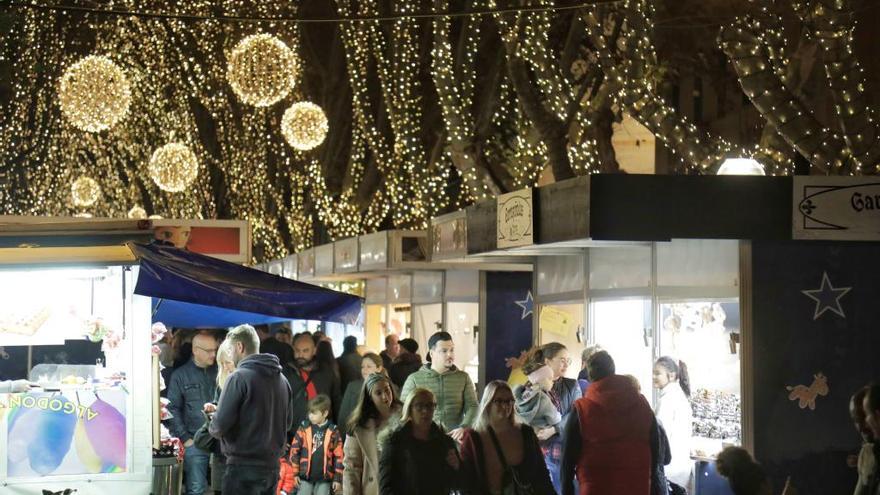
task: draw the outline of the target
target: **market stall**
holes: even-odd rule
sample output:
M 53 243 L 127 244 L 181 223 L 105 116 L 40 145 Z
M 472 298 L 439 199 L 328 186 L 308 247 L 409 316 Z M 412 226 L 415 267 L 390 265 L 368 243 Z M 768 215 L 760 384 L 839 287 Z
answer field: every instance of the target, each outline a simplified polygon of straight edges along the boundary
M 541 343 L 557 341 L 568 345 L 573 359 L 568 375 L 575 376 L 580 369 L 580 350 L 595 343 L 615 357 L 618 373 L 635 376 L 647 398 L 657 406 L 661 394 L 654 384 L 653 367 L 662 355 L 687 363 L 692 381 L 690 400 L 693 419 L 687 440 L 696 476 L 691 482 L 696 494 L 729 493 L 718 480 L 711 461 L 724 445 L 741 444 L 754 448 L 752 400 L 756 393 L 752 370 L 764 364 L 753 361 L 751 306 L 753 273 L 748 262 L 752 240 L 777 240 L 791 238 L 791 178 L 722 177 L 616 176 L 593 175 L 500 196 L 467 208 L 469 256 L 519 255 L 534 256 L 535 339 Z
M 118 227 L 105 238 L 111 244 L 67 247 L 0 247 L 0 285 L 4 302 L 0 317 L 4 360 L 3 379 L 28 379 L 40 385 L 25 393 L 0 394 L 0 485 L 5 493 L 26 494 L 75 489 L 84 494 L 126 493 L 151 494 L 158 419 L 157 369 L 151 356 L 151 323 L 163 318 L 169 325 L 182 325 L 194 319 L 216 325 L 298 318 L 353 322 L 361 312 L 360 298 L 304 284 L 170 246 L 131 243 L 119 246 Z M 124 237 L 147 240 L 152 236 L 151 225 L 131 222 Z M 102 224 L 96 221 L 88 230 L 99 240 Z
M 393 333 L 402 338 L 411 337 L 419 343 L 421 355 L 425 355 L 429 336 L 439 330 L 448 330 L 456 343 L 456 363 L 460 368 L 468 371 L 476 383 L 480 375 L 480 332 L 483 301 L 480 297 L 484 271 L 490 270 L 523 272 L 526 278 L 531 269 L 531 260 L 501 258 L 478 260 L 465 258 L 463 230 L 467 224 L 462 220 L 445 216 L 432 219 L 432 231 L 384 231 L 341 240 L 308 249 L 285 258 L 263 264 L 260 269 L 340 290 L 364 295 L 365 303 L 362 334 L 359 340 L 368 348 L 379 351 L 384 348 L 384 337 Z M 324 325 L 322 329 L 332 333 L 332 326 Z

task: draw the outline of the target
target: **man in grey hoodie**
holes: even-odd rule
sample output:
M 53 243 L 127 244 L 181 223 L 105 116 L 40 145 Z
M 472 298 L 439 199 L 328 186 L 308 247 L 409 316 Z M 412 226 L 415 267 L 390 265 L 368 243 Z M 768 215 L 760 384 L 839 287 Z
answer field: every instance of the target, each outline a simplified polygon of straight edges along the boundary
M 256 331 L 249 325 L 242 325 L 230 330 L 226 339 L 231 339 L 233 359 L 237 369 L 227 380 L 208 429 L 211 435 L 220 440 L 222 450 L 228 461 L 223 482 L 224 492 L 259 495 L 274 495 L 279 476 L 279 459 L 283 454 L 287 438 L 287 432 L 291 429 L 293 418 L 293 399 L 290 385 L 281 372 L 282 368 L 276 356 L 269 354 L 257 354 L 260 343 Z

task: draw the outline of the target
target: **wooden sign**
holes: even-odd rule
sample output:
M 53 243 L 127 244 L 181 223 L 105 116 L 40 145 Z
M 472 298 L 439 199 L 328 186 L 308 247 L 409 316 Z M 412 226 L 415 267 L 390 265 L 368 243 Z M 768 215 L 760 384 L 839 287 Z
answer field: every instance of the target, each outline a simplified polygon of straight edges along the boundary
M 795 176 L 794 180 L 792 237 L 796 239 L 841 240 L 880 240 L 880 178 L 859 177 L 801 176 Z
M 533 195 L 531 189 L 525 189 L 497 196 L 497 248 L 502 249 L 521 246 L 528 246 L 534 244 L 534 222 Z

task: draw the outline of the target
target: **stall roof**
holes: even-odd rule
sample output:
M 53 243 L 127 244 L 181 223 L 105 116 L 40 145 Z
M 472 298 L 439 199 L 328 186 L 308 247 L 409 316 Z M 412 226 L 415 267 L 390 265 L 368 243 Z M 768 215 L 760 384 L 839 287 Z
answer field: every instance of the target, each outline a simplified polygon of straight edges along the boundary
M 238 312 L 250 313 L 255 317 L 276 317 L 280 319 L 296 319 L 325 321 L 352 324 L 356 322 L 361 310 L 362 298 L 355 296 L 300 282 L 199 254 L 163 245 L 131 243 L 127 245 L 139 260 L 140 268 L 135 294 L 164 299 L 153 319 L 174 326 L 176 322 L 159 318 L 164 307 L 165 315 L 199 314 L 202 323 L 211 314 L 205 313 L 205 307 L 221 308 Z M 270 321 L 248 319 L 243 321 L 259 323 Z M 239 322 L 244 315 L 232 315 Z

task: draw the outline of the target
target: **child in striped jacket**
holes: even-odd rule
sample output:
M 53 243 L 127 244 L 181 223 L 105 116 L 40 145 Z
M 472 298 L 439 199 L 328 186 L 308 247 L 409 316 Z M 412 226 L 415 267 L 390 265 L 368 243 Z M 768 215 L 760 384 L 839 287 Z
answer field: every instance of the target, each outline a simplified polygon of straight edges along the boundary
M 282 459 L 281 474 L 278 490 L 278 495 L 288 495 L 294 493 L 298 495 L 328 495 L 332 493 L 341 494 L 343 467 L 343 437 L 337 428 L 329 419 L 331 408 L 331 401 L 326 395 L 320 394 L 309 401 L 307 406 L 309 421 L 302 424 L 298 429 L 291 443 L 288 458 Z

